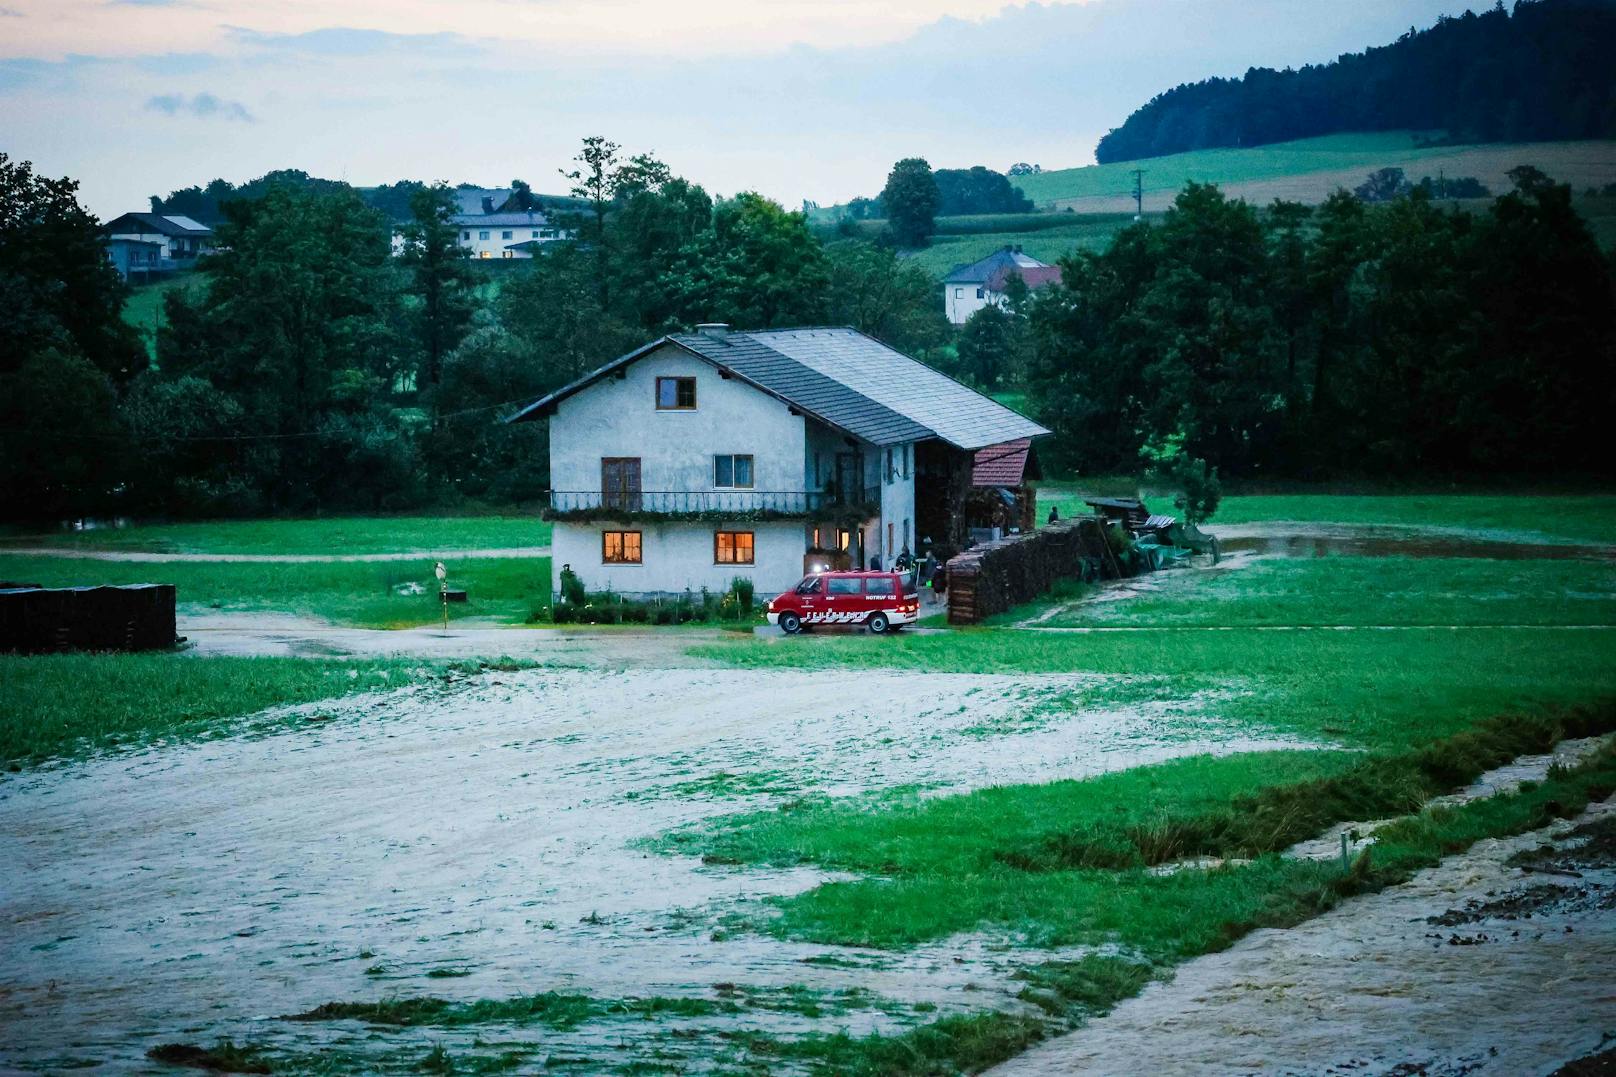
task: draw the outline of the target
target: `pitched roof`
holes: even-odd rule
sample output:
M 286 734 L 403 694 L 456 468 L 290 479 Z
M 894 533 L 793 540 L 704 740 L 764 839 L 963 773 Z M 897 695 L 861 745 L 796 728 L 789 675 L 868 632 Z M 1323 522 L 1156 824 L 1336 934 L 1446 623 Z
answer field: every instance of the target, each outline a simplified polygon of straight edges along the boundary
M 676 345 L 822 421 L 877 445 L 938 438 L 965 450 L 1046 434 L 1048 430 L 943 374 L 851 328 L 812 328 L 721 334 L 675 334 L 650 343 L 522 409 L 510 421 L 523 421 L 549 414 L 555 404 L 665 344 Z
M 1031 446 L 1031 438 L 1022 438 L 976 450 L 973 463 L 973 486 L 984 487 L 1008 487 L 1019 486 L 1024 478 Z
M 141 233 L 154 233 L 172 236 L 203 236 L 212 234 L 212 229 L 188 217 L 180 215 L 164 215 L 142 212 L 130 212 L 113 219 L 102 226 L 103 233 L 137 231 Z
M 475 213 L 465 213 L 453 215 L 450 219 L 453 224 L 463 227 L 521 227 L 542 228 L 549 227 L 549 219 L 542 211 L 529 212 L 498 212 L 489 214 Z
M 986 289 L 993 292 L 1005 292 L 1009 277 L 1013 274 L 1019 275 L 1029 290 L 1053 283 L 1058 283 L 1062 278 L 1062 270 L 1057 266 L 1039 266 L 1035 267 L 1006 267 L 995 272 L 985 283 Z
M 999 273 L 1015 269 L 1025 274 L 1027 270 L 1050 268 L 1047 264 L 1014 249 L 1005 247 L 976 262 L 958 266 L 944 278 L 944 284 L 961 283 L 985 283 Z

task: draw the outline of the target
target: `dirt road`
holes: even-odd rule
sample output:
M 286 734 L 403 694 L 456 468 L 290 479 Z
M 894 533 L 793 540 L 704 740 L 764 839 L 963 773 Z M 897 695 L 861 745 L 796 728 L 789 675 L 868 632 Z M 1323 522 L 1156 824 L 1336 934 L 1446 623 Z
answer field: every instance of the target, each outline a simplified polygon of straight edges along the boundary
M 600 995 L 712 995 L 713 985 L 857 987 L 950 1012 L 1007 1001 L 1014 962 L 1049 958 L 972 936 L 898 955 L 787 943 L 745 932 L 725 939 L 722 919 L 740 901 L 799 891 L 827 877 L 818 871 L 734 869 L 643 851 L 633 843 L 684 824 L 809 793 L 847 794 L 905 786 L 951 790 L 1079 776 L 1201 752 L 1229 753 L 1304 745 L 1232 729 L 1196 701 L 1167 699 L 1121 711 L 1041 712 L 1057 695 L 1097 683 L 1093 675 L 998 676 L 688 669 L 495 673 L 448 694 L 406 690 L 308 710 L 332 718 L 277 735 L 247 736 L 0 778 L 0 1065 L 52 1069 L 82 1058 L 129 1068 L 155 1043 L 230 1038 L 294 1050 L 377 1047 L 364 1025 L 293 1024 L 272 1019 L 331 1001 L 426 995 L 473 1000 L 556 990 Z M 863 1010 L 817 1020 L 759 1009 L 732 1018 L 737 1027 L 863 1031 L 923 1019 L 903 1008 Z M 590 1023 L 563 1034 L 537 1025 L 499 1031 L 586 1058 L 621 1049 L 622 1027 Z M 387 1035 L 419 1051 L 456 1033 L 405 1029 Z M 702 1045 L 669 1040 L 660 1047 L 698 1052 Z M 833 952 L 834 964 L 804 963 Z

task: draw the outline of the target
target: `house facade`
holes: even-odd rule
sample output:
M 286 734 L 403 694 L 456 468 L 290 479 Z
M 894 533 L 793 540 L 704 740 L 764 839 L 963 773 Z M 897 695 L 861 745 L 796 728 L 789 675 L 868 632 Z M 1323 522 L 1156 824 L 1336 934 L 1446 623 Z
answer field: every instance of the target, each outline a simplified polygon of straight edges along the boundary
M 1007 301 L 1007 284 L 1012 275 L 1019 276 L 1030 290 L 1061 280 L 1061 269 L 1031 258 L 1016 247 L 1007 246 L 974 263 L 957 267 L 945 279 L 942 285 L 945 315 L 952 324 L 962 325 L 977 311 L 989 305 L 1003 306 Z
M 213 230 L 186 216 L 134 212 L 121 215 L 102 226 L 109 260 L 127 279 L 131 273 L 153 275 L 193 267 L 198 257 L 212 250 Z
M 545 213 L 536 209 L 517 208 L 513 203 L 514 190 L 510 189 L 460 188 L 455 193 L 460 209 L 450 220 L 460 231 L 459 243 L 473 259 L 531 259 L 546 244 L 569 238 L 569 234 L 551 221 Z
M 553 591 L 563 567 L 570 567 L 589 589 L 638 596 L 726 590 L 736 576 L 750 579 L 760 594 L 784 590 L 812 570 L 891 564 L 905 551 L 918 554 L 928 538 L 941 552 L 964 545 L 976 449 L 1046 433 L 1039 425 L 863 334 L 842 327 L 745 333 L 710 326 L 656 340 L 526 407 L 512 421 L 549 420 Z

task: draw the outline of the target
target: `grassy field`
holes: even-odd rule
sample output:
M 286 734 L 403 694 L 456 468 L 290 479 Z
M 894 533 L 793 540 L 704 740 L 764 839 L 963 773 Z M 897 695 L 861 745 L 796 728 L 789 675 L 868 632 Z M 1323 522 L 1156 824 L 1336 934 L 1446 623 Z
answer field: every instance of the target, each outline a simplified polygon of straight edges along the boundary
M 1391 492 L 1371 495 L 1300 494 L 1225 496 L 1209 526 L 1269 523 L 1436 528 L 1487 537 L 1546 542 L 1616 544 L 1616 496 L 1605 494 L 1473 494 L 1412 494 Z M 1089 511 L 1082 501 L 1087 496 L 1134 496 L 1140 485 L 1134 480 L 1120 476 L 1075 484 L 1046 483 L 1038 490 L 1038 514 L 1041 521 L 1053 506 L 1065 517 Z M 1156 511 L 1173 512 L 1171 498 L 1146 491 L 1146 501 Z
M 150 563 L 0 554 L 0 579 L 56 586 L 93 584 L 174 583 L 181 607 L 286 613 L 317 617 L 356 627 L 397 628 L 433 623 L 441 616 L 431 554 L 412 561 L 288 563 L 186 562 Z M 524 623 L 534 610 L 549 605 L 550 559 L 542 557 L 449 560 L 449 586 L 469 591 L 467 603 L 449 605 L 451 619 L 489 618 L 506 623 Z M 399 594 L 398 589 L 413 584 L 422 588 L 419 594 Z
M 158 282 L 133 286 L 123 309 L 123 319 L 138 330 L 146 344 L 149 355 L 155 359 L 156 333 L 164 324 L 164 302 L 167 294 L 177 290 L 189 292 L 205 285 L 203 277 L 195 272 L 189 271 L 175 274 Z
M 197 739 L 229 731 L 237 717 L 272 707 L 311 702 L 443 677 L 454 665 L 416 660 L 350 661 L 292 658 L 197 658 L 167 654 L 87 655 L 0 656 L 0 763 L 13 769 L 50 759 L 69 758 L 108 748 Z
M 333 556 L 421 551 L 423 557 L 469 550 L 546 546 L 550 541 L 551 526 L 534 515 L 324 517 L 140 524 L 127 527 L 68 532 L 11 531 L 0 536 L 0 543 L 96 550 L 210 554 L 283 554 Z

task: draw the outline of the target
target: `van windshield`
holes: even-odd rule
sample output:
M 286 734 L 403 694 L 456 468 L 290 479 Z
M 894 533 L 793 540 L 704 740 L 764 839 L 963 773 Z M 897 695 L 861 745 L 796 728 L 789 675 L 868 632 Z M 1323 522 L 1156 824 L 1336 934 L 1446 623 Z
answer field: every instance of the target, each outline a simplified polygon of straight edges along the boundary
M 819 576 L 810 576 L 801 581 L 795 589 L 795 593 L 804 595 L 816 593 L 820 591 L 822 581 Z

